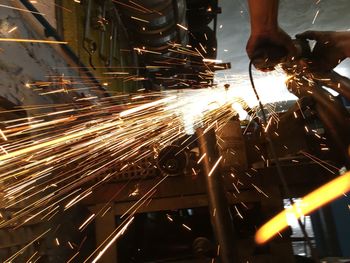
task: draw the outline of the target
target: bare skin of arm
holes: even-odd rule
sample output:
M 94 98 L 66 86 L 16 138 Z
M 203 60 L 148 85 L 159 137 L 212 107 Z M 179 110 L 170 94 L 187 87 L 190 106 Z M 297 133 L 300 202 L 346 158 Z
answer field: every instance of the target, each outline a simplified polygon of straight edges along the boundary
M 259 49 L 263 49 L 267 47 L 277 47 L 284 50 L 286 54 L 291 55 L 295 52 L 295 48 L 289 35 L 282 30 L 278 25 L 278 10 L 279 0 L 248 0 L 250 14 L 251 30 L 251 34 L 246 47 L 247 53 L 250 59 L 254 57 Z
M 350 57 L 350 31 L 337 32 L 331 31 L 307 31 L 296 36 L 296 37 L 301 39 L 314 40 L 317 42 L 312 52 L 312 61 L 315 67 L 322 70 L 326 71 L 330 70 L 334 68 L 345 59 Z
M 278 27 L 278 10 L 279 0 L 248 0 L 250 14 L 251 30 L 251 35 L 257 35 L 268 32 L 273 32 L 277 31 Z

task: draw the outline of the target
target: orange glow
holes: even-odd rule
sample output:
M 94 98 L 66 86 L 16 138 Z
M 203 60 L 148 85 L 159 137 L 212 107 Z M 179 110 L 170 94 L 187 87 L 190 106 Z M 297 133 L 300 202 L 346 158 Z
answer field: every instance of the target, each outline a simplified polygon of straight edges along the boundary
M 266 242 L 278 233 L 288 226 L 287 219 L 287 213 L 292 213 L 297 219 L 304 215 L 308 214 L 313 211 L 331 201 L 350 191 L 350 172 L 347 172 L 328 183 L 322 186 L 304 197 L 299 204 L 295 204 L 290 208 L 284 210 L 262 226 L 257 232 L 255 236 L 255 240 L 257 244 L 262 244 Z
M 53 44 L 68 44 L 68 42 L 60 41 L 44 40 L 28 39 L 24 39 L 6 38 L 0 38 L 0 41 L 3 42 L 23 42 L 36 43 Z

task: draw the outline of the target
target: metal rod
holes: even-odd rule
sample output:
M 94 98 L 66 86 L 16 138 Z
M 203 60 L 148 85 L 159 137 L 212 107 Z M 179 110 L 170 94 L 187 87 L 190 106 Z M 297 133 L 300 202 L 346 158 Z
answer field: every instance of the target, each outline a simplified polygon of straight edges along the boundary
M 344 97 L 349 101 L 350 101 L 350 80 L 347 78 L 339 74 L 332 70 L 331 72 L 323 73 L 315 73 L 315 80 L 321 85 L 326 86 L 332 89 L 340 94 Z
M 202 165 L 206 179 L 210 215 L 211 221 L 218 245 L 218 254 L 221 260 L 221 263 L 229 263 L 238 262 L 238 255 L 236 245 L 235 236 L 236 236 L 229 207 L 224 188 L 222 175 L 220 169 L 220 156 L 216 144 L 216 140 L 215 131 L 212 129 L 206 131 L 202 128 L 198 128 L 197 133 L 201 155 L 205 155 L 202 161 Z
M 350 115 L 346 108 L 337 101 L 331 94 L 326 91 L 317 83 L 312 86 L 308 86 L 304 79 L 300 81 L 305 82 L 303 89 L 299 89 L 297 83 L 293 82 L 288 82 L 288 89 L 295 95 L 300 98 L 304 98 L 311 97 L 313 101 L 313 107 L 316 111 L 319 117 L 323 124 L 325 129 L 329 134 L 330 138 L 341 153 L 343 161 L 348 169 L 350 166 L 350 156 L 348 156 L 348 148 L 350 144 L 349 133 L 350 135 L 350 122 L 349 124 Z

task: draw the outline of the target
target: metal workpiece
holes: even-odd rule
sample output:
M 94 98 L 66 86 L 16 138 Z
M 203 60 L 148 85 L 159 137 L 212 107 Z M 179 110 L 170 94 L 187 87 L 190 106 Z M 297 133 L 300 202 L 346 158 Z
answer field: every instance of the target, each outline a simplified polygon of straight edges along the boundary
M 325 73 L 315 73 L 315 78 L 316 82 L 320 85 L 326 86 L 332 89 L 337 92 L 349 101 L 350 101 L 350 80 L 347 78 L 343 76 L 332 70 L 332 71 Z
M 216 137 L 214 129 L 205 130 L 202 128 L 198 128 L 196 132 L 198 137 L 200 152 L 201 156 L 205 155 L 202 161 L 203 174 L 206 178 L 207 191 L 209 206 L 211 220 L 218 246 L 218 254 L 222 263 L 229 263 L 238 262 L 238 254 L 236 244 L 236 234 L 235 232 L 228 202 L 226 198 L 226 192 L 224 187 L 222 174 L 220 168 L 220 162 L 222 157 L 220 157 L 216 144 Z
M 322 122 L 326 130 L 330 136 L 332 141 L 341 153 L 347 166 L 350 166 L 350 161 L 347 153 L 350 142 L 349 138 L 350 130 L 350 117 L 349 113 L 343 105 L 332 95 L 316 83 L 312 86 L 308 86 L 307 80 L 300 80 L 305 84 L 300 88 L 296 82 L 288 82 L 288 89 L 294 93 L 297 97 L 302 98 L 305 102 L 305 98 L 310 98 L 309 101 L 308 106 L 316 110 L 318 116 Z
M 350 168 L 350 160 L 348 154 L 348 147 L 350 144 L 349 136 L 350 132 L 350 115 L 347 109 L 340 102 L 337 98 L 323 88 L 323 86 L 327 86 L 340 94 L 348 100 L 350 97 L 350 80 L 336 73 L 335 71 L 323 72 L 312 66 L 312 65 L 306 51 L 306 55 L 294 61 L 288 61 L 282 64 L 282 69 L 291 77 L 287 83 L 288 90 L 300 99 L 304 100 L 307 99 L 309 105 L 308 106 L 315 110 L 319 118 L 322 122 L 332 142 L 341 154 L 342 160 Z

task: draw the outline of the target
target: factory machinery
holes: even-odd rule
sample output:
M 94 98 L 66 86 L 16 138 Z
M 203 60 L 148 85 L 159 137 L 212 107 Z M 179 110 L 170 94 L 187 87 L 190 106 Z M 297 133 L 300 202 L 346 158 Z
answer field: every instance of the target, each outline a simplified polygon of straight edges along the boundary
M 84 1 L 79 5 L 72 1 L 63 0 L 62 5 L 73 11 L 77 15 L 73 17 L 62 9 L 58 10 L 58 17 L 61 17 L 57 30 L 63 39 L 69 42 L 72 49 L 78 55 L 80 60 L 97 75 L 111 71 L 108 75 L 115 77 L 108 87 L 130 92 L 136 90 L 142 86 L 149 90 L 160 90 L 164 89 L 190 87 L 197 88 L 206 87 L 213 84 L 214 71 L 230 68 L 230 63 L 215 63 L 217 44 L 216 34 L 217 16 L 221 11 L 217 0 L 199 1 L 174 0 L 126 1 L 96 1 L 92 0 Z
M 309 56 L 306 47 L 299 60 L 284 64 L 284 70 L 298 80 L 288 82 L 288 89 L 298 97 L 299 101 L 265 105 L 263 109 L 244 109 L 251 114 L 250 121 L 240 121 L 236 115 L 218 131 L 215 126 L 198 128 L 194 134 L 181 137 L 170 145 L 156 150 L 135 166 L 129 165 L 116 177 L 111 178 L 75 207 L 59 215 L 52 224 L 60 229 L 47 238 L 33 242 L 21 256 L 27 259 L 36 251 L 41 255 L 41 262 L 65 262 L 73 256 L 70 248 L 53 244 L 50 240 L 71 241 L 81 247 L 80 252 L 71 262 L 81 262 L 116 229 L 131 208 L 138 207 L 133 224 L 104 254 L 98 262 L 182 262 L 318 262 L 311 260 L 347 254 L 340 240 L 347 234 L 337 231 L 342 217 L 334 214 L 335 207 L 325 206 L 311 215 L 313 233 L 298 235 L 288 228 L 264 245 L 256 245 L 254 238 L 257 229 L 266 221 L 283 209 L 284 201 L 301 197 L 332 179 L 350 164 L 348 152 L 350 128 L 348 111 L 342 102 L 321 87 L 328 86 L 349 100 L 350 81 L 334 73 L 317 73 L 302 62 Z M 74 12 L 75 16 L 67 15 L 62 8 L 57 10 L 57 28 L 55 29 L 38 14 L 32 14 L 45 28 L 46 36 L 67 41 L 71 44 L 62 51 L 79 70 L 79 74 L 91 78 L 96 94 L 102 97 L 113 95 L 117 92 L 155 91 L 190 87 L 205 88 L 212 86 L 215 70 L 228 69 L 230 64 L 216 64 L 216 17 L 221 11 L 217 1 L 180 0 L 110 1 L 95 0 L 75 1 L 61 0 L 59 4 Z M 0 229 L 0 258 L 6 258 L 20 249 L 48 224 L 35 220 L 14 230 L 10 227 Z M 109 208 L 82 232 L 76 232 L 83 219 L 92 213 L 97 214 L 104 206 Z M 314 259 L 293 255 L 293 243 L 305 245 L 304 254 Z M 1 105 L 5 110 L 18 109 L 13 103 L 6 100 Z M 30 1 L 21 0 L 22 4 L 31 11 L 38 12 Z M 17 211 L 7 211 L 2 216 L 12 217 Z M 103 177 L 98 177 L 84 186 L 102 181 Z M 27 115 L 24 110 L 17 112 L 18 117 Z M 269 123 L 262 123 L 265 116 Z

